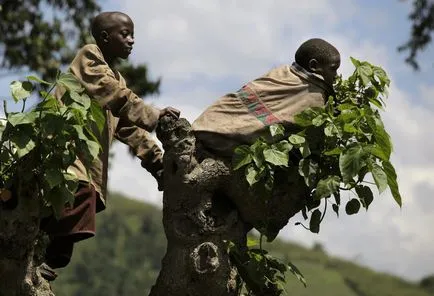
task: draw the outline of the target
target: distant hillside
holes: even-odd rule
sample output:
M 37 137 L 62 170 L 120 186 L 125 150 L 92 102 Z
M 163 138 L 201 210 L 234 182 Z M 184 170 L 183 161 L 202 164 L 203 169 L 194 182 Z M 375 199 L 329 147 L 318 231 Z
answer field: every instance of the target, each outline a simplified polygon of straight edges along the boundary
M 111 194 L 108 201 L 108 208 L 105 212 L 98 214 L 96 238 L 90 239 L 77 245 L 74 253 L 73 262 L 65 269 L 59 271 L 59 276 L 52 286 L 57 296 L 143 296 L 148 294 L 158 274 L 161 260 L 165 252 L 166 243 L 161 220 L 161 210 L 154 206 L 139 201 L 128 199 L 118 194 Z M 290 296 L 428 296 L 434 295 L 434 281 L 429 278 L 424 282 L 425 290 L 418 285 L 393 276 L 382 273 L 377 273 L 369 269 L 347 261 L 331 257 L 324 253 L 320 247 L 308 249 L 294 243 L 278 241 L 264 247 L 282 259 L 289 259 L 302 271 L 308 282 L 308 287 L 304 288 L 295 278 L 288 274 L 286 290 Z

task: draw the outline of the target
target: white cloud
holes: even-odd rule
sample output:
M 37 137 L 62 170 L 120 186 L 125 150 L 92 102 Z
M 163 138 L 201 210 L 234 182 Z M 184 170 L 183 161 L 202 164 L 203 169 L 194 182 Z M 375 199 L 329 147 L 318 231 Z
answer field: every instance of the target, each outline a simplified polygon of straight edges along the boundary
M 393 80 L 384 120 L 394 142 L 393 162 L 396 166 L 404 205 L 402 209 L 397 206 L 389 193 L 377 197 L 367 213 L 348 217 L 343 215 L 337 220 L 330 212 L 318 236 L 292 224 L 298 219 L 293 219 L 282 233 L 282 237 L 300 241 L 308 245 L 316 241 L 323 242 L 327 250 L 333 254 L 353 258 L 375 268 L 416 279 L 434 271 L 434 252 L 431 246 L 434 241 L 434 233 L 427 231 L 427 225 L 434 225 L 434 213 L 431 200 L 434 191 L 434 162 L 431 156 L 434 146 L 431 128 L 434 124 L 434 84 L 420 85 L 418 94 L 412 94 L 401 86 L 394 83 L 401 74 L 402 61 L 389 53 L 392 46 L 375 42 L 362 34 L 363 28 L 347 27 L 343 35 L 340 25 L 354 17 L 354 12 L 363 16 L 362 8 L 356 6 L 354 1 L 211 1 L 190 0 L 181 2 L 169 1 L 128 1 L 121 9 L 132 17 L 136 26 L 135 62 L 148 62 L 152 73 L 163 77 L 162 96 L 153 102 L 159 106 L 171 105 L 181 109 L 183 115 L 191 121 L 199 115 L 206 106 L 225 93 L 266 72 L 274 65 L 291 62 L 291 57 L 299 44 L 307 38 L 320 36 L 334 44 L 341 52 L 343 61 L 341 71 L 345 76 L 352 72 L 349 55 L 383 66 Z M 155 181 L 118 144 L 110 176 L 110 187 L 135 197 L 145 199 L 161 205 L 161 194 L 157 193 Z M 417 104 L 412 96 L 425 100 L 423 104 Z M 408 78 L 418 83 L 410 74 Z

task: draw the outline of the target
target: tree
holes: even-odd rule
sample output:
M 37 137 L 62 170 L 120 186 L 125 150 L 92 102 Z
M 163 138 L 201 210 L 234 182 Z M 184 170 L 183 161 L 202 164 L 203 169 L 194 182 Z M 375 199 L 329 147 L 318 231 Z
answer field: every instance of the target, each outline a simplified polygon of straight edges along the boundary
M 269 126 L 273 142 L 259 138 L 251 145 L 244 145 L 236 148 L 231 161 L 203 151 L 186 120 L 175 121 L 168 118 L 160 123 L 157 134 L 165 149 L 164 164 L 166 190 L 163 197 L 163 222 L 168 245 L 159 276 L 150 296 L 223 295 L 232 296 L 239 295 L 244 285 L 248 295 L 260 295 L 277 296 L 284 293 L 280 283 L 285 281 L 285 271 L 292 271 L 304 284 L 304 277 L 294 265 L 282 262 L 271 256 L 262 247 L 262 236 L 272 241 L 295 213 L 302 212 L 311 232 L 318 233 L 329 203 L 338 216 L 341 204 L 340 191 L 351 191 L 355 196 L 345 203 L 345 212 L 349 215 L 357 214 L 363 206 L 367 211 L 374 197 L 366 177 L 370 173 L 380 193 L 389 187 L 397 204 L 401 206 L 401 198 L 396 180 L 396 173 L 390 161 L 392 146 L 390 139 L 382 123 L 379 109 L 383 109 L 385 94 L 390 82 L 384 70 L 368 63 L 352 59 L 356 71 L 346 80 L 339 78 L 335 86 L 336 96 L 330 96 L 324 108 L 309 108 L 295 115 L 295 122 L 302 129 L 297 133 L 286 136 L 282 126 Z M 246 235 L 252 227 L 262 233 L 258 248 L 249 246 Z
M 418 53 L 424 50 L 432 41 L 432 36 L 434 29 L 434 2 L 431 0 L 413 0 L 413 8 L 409 15 L 409 18 L 412 24 L 411 34 L 409 40 L 404 44 L 397 48 L 400 51 L 408 52 L 408 55 L 405 61 L 410 65 L 416 70 L 419 69 L 419 65 L 417 61 L 417 57 Z

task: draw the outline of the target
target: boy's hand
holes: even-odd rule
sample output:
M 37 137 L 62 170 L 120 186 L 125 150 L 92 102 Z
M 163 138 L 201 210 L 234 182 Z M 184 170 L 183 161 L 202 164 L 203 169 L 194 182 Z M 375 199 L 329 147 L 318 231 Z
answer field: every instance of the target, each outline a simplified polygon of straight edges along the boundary
M 172 107 L 167 107 L 161 110 L 160 111 L 159 119 L 166 115 L 169 115 L 177 119 L 178 119 L 180 115 L 180 111 L 179 110 Z

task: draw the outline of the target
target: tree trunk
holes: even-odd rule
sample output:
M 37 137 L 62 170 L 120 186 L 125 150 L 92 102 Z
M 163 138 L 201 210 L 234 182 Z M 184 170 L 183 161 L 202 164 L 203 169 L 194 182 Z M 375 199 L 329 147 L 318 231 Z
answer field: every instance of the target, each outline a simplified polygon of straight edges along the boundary
M 273 191 L 272 198 L 264 201 L 253 196 L 242 172 L 232 172 L 231 162 L 206 153 L 196 141 L 189 122 L 185 119 L 175 120 L 165 117 L 159 124 L 157 134 L 164 146 L 164 174 L 163 223 L 168 243 L 166 254 L 162 262 L 162 268 L 156 283 L 151 290 L 150 296 L 231 296 L 238 295 L 241 281 L 237 270 L 229 260 L 226 241 L 232 241 L 241 249 L 246 248 L 246 235 L 252 226 L 266 234 L 269 239 L 274 239 L 292 216 L 301 209 L 301 201 L 306 195 L 306 188 L 303 181 L 298 179 L 292 182 L 284 182 Z
M 162 262 L 162 268 L 156 283 L 152 289 L 150 295 L 155 296 L 198 296 L 237 295 L 239 280 L 237 272 L 230 262 L 225 241 L 232 241 L 244 246 L 246 242 L 246 234 L 249 229 L 241 219 L 235 206 L 229 201 L 221 190 L 230 174 L 229 166 L 222 161 L 208 158 L 200 162 L 196 153 L 196 147 L 195 138 L 191 131 L 189 122 L 184 119 L 173 121 L 167 118 L 161 123 L 157 132 L 165 150 L 164 159 L 164 182 L 165 188 L 163 200 L 163 222 L 166 235 L 168 241 L 166 254 Z
M 41 212 L 41 202 L 34 187 L 23 184 L 19 184 L 16 189 L 16 196 L 7 202 L 0 202 L 0 296 L 54 296 L 48 282 L 42 278 L 36 267 L 41 264 L 45 251 L 47 240 L 46 236 L 40 232 L 39 227 Z

